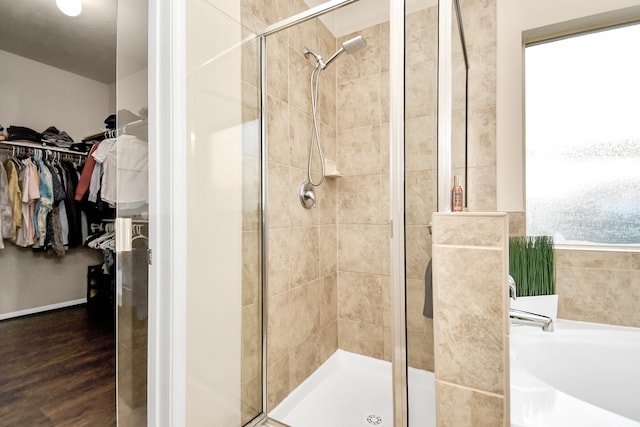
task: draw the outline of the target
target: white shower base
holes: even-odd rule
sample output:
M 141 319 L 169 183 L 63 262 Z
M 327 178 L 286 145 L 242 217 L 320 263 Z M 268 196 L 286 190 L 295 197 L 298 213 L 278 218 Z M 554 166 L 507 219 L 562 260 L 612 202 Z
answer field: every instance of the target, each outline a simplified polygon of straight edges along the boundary
M 331 357 L 298 387 L 269 414 L 271 418 L 292 427 L 360 427 L 364 426 L 393 427 L 392 372 L 391 363 L 341 350 L 337 350 Z M 408 373 L 409 395 L 409 427 L 435 427 L 435 387 L 434 374 L 430 372 L 409 368 Z

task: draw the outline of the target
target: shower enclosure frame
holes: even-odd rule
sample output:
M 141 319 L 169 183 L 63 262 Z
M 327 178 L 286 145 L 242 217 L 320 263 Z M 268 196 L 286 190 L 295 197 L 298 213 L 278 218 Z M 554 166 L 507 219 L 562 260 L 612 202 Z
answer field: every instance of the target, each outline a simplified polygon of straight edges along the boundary
M 405 202 L 404 198 L 405 186 L 404 120 L 405 43 L 405 24 L 406 8 L 405 1 L 389 0 L 390 10 L 390 62 L 389 67 L 390 79 L 390 115 L 389 119 L 390 133 L 390 210 L 391 292 L 391 307 L 392 375 L 394 427 L 408 427 L 407 367 L 405 263 L 405 224 L 404 220 Z M 268 204 L 268 161 L 266 153 L 268 148 L 267 127 L 267 37 L 291 27 L 356 2 L 360 0 L 331 0 L 285 19 L 269 26 L 257 37 L 259 41 L 260 87 L 260 133 L 261 137 L 262 199 L 261 225 L 262 241 L 262 294 L 268 296 L 268 224 L 267 220 Z M 262 412 L 247 426 L 278 425 L 268 418 L 267 407 L 267 333 L 268 315 L 267 298 L 263 298 L 262 323 Z
M 149 1 L 149 138 L 158 143 L 149 145 L 150 201 L 149 246 L 153 253 L 153 261 L 149 269 L 149 300 L 148 425 L 183 425 L 186 419 L 186 291 L 187 216 L 185 199 L 187 185 L 186 168 L 186 94 L 184 84 L 186 80 L 186 6 L 183 0 L 166 2 Z M 390 0 L 390 188 L 392 311 L 392 355 L 394 379 L 394 426 L 407 427 L 407 401 L 404 266 L 404 74 L 405 1 Z M 438 145 L 438 211 L 447 211 L 451 177 L 450 157 L 451 99 L 451 0 L 439 0 Z M 266 36 L 311 18 L 351 3 L 357 0 L 334 0 L 279 22 L 280 28 L 273 24 L 259 36 L 263 45 Z M 263 109 L 262 114 L 263 210 L 266 210 L 266 169 L 265 165 L 266 141 Z M 254 426 L 266 420 L 266 367 L 263 359 L 263 410 L 254 421 Z M 264 237 L 267 221 L 262 213 L 263 250 L 266 255 L 267 241 Z M 263 343 L 266 347 L 266 320 L 263 324 Z M 266 48 L 262 46 L 261 61 L 265 60 Z

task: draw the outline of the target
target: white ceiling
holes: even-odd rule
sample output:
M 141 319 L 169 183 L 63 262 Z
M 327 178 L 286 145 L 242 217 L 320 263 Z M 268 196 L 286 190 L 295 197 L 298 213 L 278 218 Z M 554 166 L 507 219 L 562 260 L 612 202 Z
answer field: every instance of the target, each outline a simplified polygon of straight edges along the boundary
M 58 10 L 54 0 L 0 0 L 0 49 L 105 83 L 115 82 L 116 68 L 116 12 L 117 0 L 83 0 L 83 12 L 77 17 L 68 17 Z

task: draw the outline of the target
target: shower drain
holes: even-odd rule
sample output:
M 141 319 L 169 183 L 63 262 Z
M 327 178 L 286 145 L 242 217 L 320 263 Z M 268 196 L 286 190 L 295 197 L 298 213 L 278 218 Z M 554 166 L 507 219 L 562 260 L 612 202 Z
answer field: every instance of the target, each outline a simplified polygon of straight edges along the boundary
M 368 414 L 370 415 L 365 416 L 364 421 L 365 425 L 382 427 L 383 425 L 383 421 L 381 417 L 377 415 L 373 414 Z

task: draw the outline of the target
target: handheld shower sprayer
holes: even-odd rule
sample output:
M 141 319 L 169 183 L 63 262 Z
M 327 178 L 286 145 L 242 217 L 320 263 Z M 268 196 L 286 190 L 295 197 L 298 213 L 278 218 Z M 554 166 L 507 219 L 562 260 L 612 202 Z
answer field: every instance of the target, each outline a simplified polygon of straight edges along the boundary
M 359 35 L 346 41 L 342 45 L 342 47 L 331 56 L 328 61 L 324 62 L 324 59 L 320 55 L 313 51 L 307 48 L 304 48 L 303 53 L 306 58 L 310 55 L 314 57 L 317 63 L 321 70 L 326 69 L 329 65 L 332 62 L 339 56 L 344 53 L 352 54 L 361 49 L 367 46 L 366 40 L 364 39 L 362 35 Z
M 366 41 L 361 34 L 357 36 L 348 40 L 343 43 L 341 48 L 333 54 L 325 64 L 323 68 L 325 68 L 339 56 L 343 53 L 352 54 L 361 49 L 365 48 L 367 45 Z
M 320 141 L 319 128 L 317 114 L 319 108 L 318 103 L 318 89 L 321 72 L 326 69 L 328 65 L 344 52 L 351 54 L 367 46 L 367 43 L 361 34 L 344 42 L 341 48 L 336 51 L 325 63 L 323 58 L 317 53 L 305 47 L 303 53 L 306 59 L 311 55 L 316 61 L 316 66 L 311 74 L 310 81 L 311 98 L 312 120 L 312 127 L 311 138 L 309 149 L 307 180 L 301 184 L 299 195 L 302 206 L 307 209 L 315 206 L 315 198 L 314 187 L 320 186 L 324 182 L 325 176 L 325 165 L 323 151 Z M 321 168 L 321 173 L 319 181 L 315 182 L 312 177 L 312 169 L 314 145 L 317 147 Z

